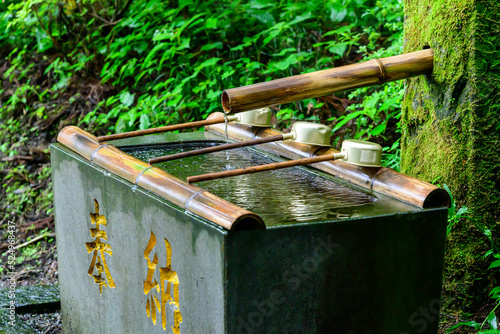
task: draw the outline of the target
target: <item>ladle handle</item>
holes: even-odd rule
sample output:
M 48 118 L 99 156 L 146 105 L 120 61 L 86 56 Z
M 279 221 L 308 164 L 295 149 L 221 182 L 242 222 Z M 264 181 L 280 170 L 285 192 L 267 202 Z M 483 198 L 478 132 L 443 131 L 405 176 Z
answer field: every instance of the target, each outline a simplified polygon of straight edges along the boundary
M 255 145 L 271 142 L 283 140 L 283 135 L 279 134 L 274 136 L 263 138 L 256 139 L 248 141 L 227 144 L 214 146 L 180 153 L 153 158 L 149 160 L 149 163 L 152 164 L 193 156 L 226 150 Z
M 315 163 L 334 160 L 343 158 L 345 154 L 339 153 L 330 154 L 319 156 L 287 161 L 282 162 L 250 167 L 219 172 L 200 175 L 189 177 L 186 179 L 189 184 L 205 181 L 235 176 L 254 173 L 279 169 Z
M 165 132 L 198 127 L 215 124 L 224 123 L 225 121 L 223 117 L 216 117 L 214 118 L 201 121 L 197 121 L 166 126 L 148 129 L 144 130 L 140 130 L 122 133 L 104 136 L 101 136 L 97 138 L 99 142 L 133 137 Z

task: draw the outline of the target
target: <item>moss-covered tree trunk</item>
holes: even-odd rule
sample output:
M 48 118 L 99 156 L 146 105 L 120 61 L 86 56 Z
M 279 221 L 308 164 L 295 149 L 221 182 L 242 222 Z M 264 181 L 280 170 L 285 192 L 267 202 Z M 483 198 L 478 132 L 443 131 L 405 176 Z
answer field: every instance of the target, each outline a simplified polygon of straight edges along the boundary
M 488 301 L 488 292 L 494 282 L 492 271 L 487 269 L 491 259 L 482 257 L 491 245 L 481 229 L 487 228 L 492 231 L 494 236 L 498 238 L 500 215 L 500 8 L 499 0 L 405 0 L 405 52 L 417 51 L 427 47 L 434 48 L 434 70 L 432 75 L 408 79 L 403 105 L 402 172 L 439 185 L 448 184 L 458 206 L 469 207 L 468 215 L 476 219 L 477 224 L 463 218 L 452 230 L 448 239 L 443 297 L 446 309 L 473 312 Z

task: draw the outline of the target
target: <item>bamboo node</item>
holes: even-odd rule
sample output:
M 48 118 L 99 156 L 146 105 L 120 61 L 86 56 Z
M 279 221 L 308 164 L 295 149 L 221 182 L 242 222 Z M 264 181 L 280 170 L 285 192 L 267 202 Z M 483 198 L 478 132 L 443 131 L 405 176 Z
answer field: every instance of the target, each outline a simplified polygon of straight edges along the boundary
M 102 145 L 101 145 L 96 148 L 91 155 L 90 160 L 92 163 L 93 161 L 93 159 L 98 150 L 109 145 L 111 145 L 107 143 Z
M 373 59 L 377 64 L 380 70 L 379 82 L 383 83 L 387 81 L 387 73 L 384 66 L 380 60 L 378 59 Z

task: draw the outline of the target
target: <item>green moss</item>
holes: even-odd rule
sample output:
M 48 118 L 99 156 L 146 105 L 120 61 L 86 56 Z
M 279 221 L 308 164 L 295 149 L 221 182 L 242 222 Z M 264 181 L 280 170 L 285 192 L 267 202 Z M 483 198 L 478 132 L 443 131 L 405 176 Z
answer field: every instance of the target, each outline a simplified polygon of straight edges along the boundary
M 458 206 L 467 206 L 472 217 L 494 233 L 499 233 L 500 207 L 500 51 L 500 4 L 495 0 L 406 0 L 405 5 L 405 52 L 412 52 L 428 46 L 434 49 L 434 72 L 429 76 L 409 79 L 403 105 L 402 172 L 430 182 L 446 183 L 452 190 Z M 481 230 L 463 220 L 453 230 L 448 241 L 444 287 L 444 304 L 448 312 L 459 310 L 472 313 L 488 299 L 487 293 L 493 281 L 487 269 L 490 260 L 485 260 L 482 256 L 489 247 Z

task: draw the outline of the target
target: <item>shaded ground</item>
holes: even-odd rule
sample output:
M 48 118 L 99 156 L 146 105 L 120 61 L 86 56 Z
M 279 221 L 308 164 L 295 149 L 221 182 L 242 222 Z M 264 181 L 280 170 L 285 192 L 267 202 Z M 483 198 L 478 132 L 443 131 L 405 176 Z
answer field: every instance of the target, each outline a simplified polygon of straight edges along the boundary
M 28 325 L 32 328 L 35 333 L 40 334 L 51 334 L 62 333 L 62 320 L 61 315 L 59 311 L 54 313 L 32 314 L 28 314 L 20 315 L 20 318 Z
M 58 282 L 57 261 L 56 246 L 54 242 L 54 221 L 52 216 L 44 219 L 32 221 L 23 222 L 16 224 L 18 228 L 17 240 L 19 240 L 16 247 L 23 246 L 15 250 L 15 269 L 11 271 L 2 270 L 2 279 L 0 283 L 0 288 L 7 287 L 7 278 L 11 275 L 15 277 L 17 284 L 22 286 L 40 284 L 52 284 Z M 8 263 L 8 243 L 3 242 L 0 247 L 2 263 Z M 46 231 L 40 236 L 46 236 L 37 240 L 36 233 L 41 230 Z M 7 225 L 3 223 L 2 227 Z
M 52 191 L 49 146 L 56 141 L 57 134 L 64 126 L 77 123 L 80 118 L 95 107 L 102 97 L 103 90 L 90 79 L 81 80 L 70 85 L 68 89 L 61 93 L 51 92 L 52 80 L 50 73 L 45 74 L 45 69 L 49 64 L 48 60 L 31 58 L 33 66 L 22 79 L 17 80 L 16 70 L 12 81 L 4 77 L 0 92 L 0 106 L 4 105 L 16 95 L 21 101 L 8 115 L 2 114 L 0 125 L 0 144 L 9 154 L 0 153 L 0 236 L 0 258 L 2 265 L 0 269 L 0 288 L 10 287 L 8 279 L 13 278 L 18 286 L 50 285 L 58 282 L 57 254 L 54 219 L 52 211 Z M 17 327 L 12 333 L 61 333 L 61 315 L 58 309 L 18 310 Z M 37 92 L 19 94 L 19 89 L 27 82 L 37 86 Z M 35 117 L 27 111 L 33 104 L 38 108 L 43 107 L 47 115 Z M 11 64 L 0 57 L 0 79 L 4 76 Z M 50 96 L 45 103 L 40 103 L 38 95 L 44 93 Z M 4 302 L 9 300 L 4 295 L 0 301 Z M 14 244 L 9 243 L 9 235 Z M 35 296 L 38 292 L 30 292 Z
M 18 285 L 51 284 L 58 282 L 54 219 L 52 211 L 52 190 L 49 146 L 56 141 L 57 133 L 65 126 L 77 123 L 85 114 L 94 109 L 96 105 L 105 95 L 105 89 L 94 78 L 77 78 L 63 91 L 54 92 L 50 90 L 54 80 L 50 72 L 45 71 L 50 62 L 47 58 L 37 59 L 37 54 L 31 55 L 29 68 L 8 72 L 13 65 L 0 56 L 0 76 L 2 85 L 0 91 L 0 107 L 10 105 L 1 115 L 0 130 L 0 198 L 0 259 L 5 266 L 0 267 L 0 288 L 6 286 L 6 279 L 13 275 Z M 14 254 L 9 253 L 9 235 L 14 242 Z M 36 90 L 23 91 L 27 83 Z M 35 109 L 44 111 L 38 116 Z M 16 229 L 9 231 L 9 226 Z M 7 262 L 13 266 L 6 267 Z M 41 99 L 41 94 L 47 98 Z

